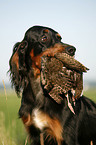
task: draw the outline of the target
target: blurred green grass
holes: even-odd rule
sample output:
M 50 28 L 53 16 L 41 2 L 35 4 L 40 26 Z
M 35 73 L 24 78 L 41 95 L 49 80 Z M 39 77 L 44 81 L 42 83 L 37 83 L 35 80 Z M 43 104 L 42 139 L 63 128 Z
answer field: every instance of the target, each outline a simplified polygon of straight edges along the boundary
M 85 91 L 84 92 L 83 94 L 85 94 L 83 95 L 89 98 L 93 101 L 96 102 L 96 88 L 95 87 L 90 89 L 89 89 Z
M 25 129 L 21 121 L 18 116 L 18 110 L 20 106 L 21 99 L 16 96 L 15 92 L 7 90 L 7 101 L 6 98 L 5 94 L 3 90 L 0 90 L 0 145 L 25 145 L 25 143 L 27 136 Z
M 1 90 L 0 91 L 0 145 L 25 145 L 25 140 L 26 142 L 27 135 L 24 127 L 22 122 L 21 121 L 18 117 L 18 112 L 20 105 L 21 99 L 17 97 L 14 91 L 12 90 L 7 90 L 7 99 L 6 101 L 6 96 L 3 89 Z M 92 88 L 94 89 L 90 89 L 86 91 L 85 90 L 83 94 L 87 97 L 88 97 L 94 101 L 96 102 L 96 88 Z M 28 145 L 28 143 L 26 144 L 27 145 Z

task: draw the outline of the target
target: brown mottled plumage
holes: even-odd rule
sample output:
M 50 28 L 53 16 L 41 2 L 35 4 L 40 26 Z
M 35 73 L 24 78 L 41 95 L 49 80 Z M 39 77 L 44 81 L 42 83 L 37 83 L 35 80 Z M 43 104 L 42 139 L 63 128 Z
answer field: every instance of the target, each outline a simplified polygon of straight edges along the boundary
M 87 70 L 90 70 L 78 61 L 75 59 L 73 59 L 75 58 L 71 56 L 66 53 L 59 53 L 55 55 L 56 58 L 64 63 L 64 67 L 65 66 L 69 69 L 74 70 L 78 72 L 87 72 Z
M 61 96 L 63 94 L 68 95 L 68 92 L 71 91 L 71 92 L 75 98 L 76 98 L 80 97 L 83 89 L 83 75 L 81 75 L 89 69 L 85 67 L 85 66 L 72 57 L 65 53 L 57 53 L 59 54 L 55 54 L 54 57 L 47 56 L 43 56 L 42 58 L 41 67 L 42 65 L 41 76 L 41 82 L 44 87 L 44 88 L 53 99 L 59 104 L 60 104 L 63 99 Z

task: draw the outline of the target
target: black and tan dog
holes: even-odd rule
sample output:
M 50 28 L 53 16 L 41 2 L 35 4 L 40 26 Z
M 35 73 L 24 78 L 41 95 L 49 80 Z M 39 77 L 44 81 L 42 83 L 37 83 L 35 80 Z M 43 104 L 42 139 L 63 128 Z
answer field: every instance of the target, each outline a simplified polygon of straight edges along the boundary
M 96 144 L 96 104 L 94 103 L 89 99 L 83 96 L 77 100 L 76 99 L 74 108 L 75 114 L 72 113 L 68 106 L 67 98 L 63 96 L 63 100 L 61 104 L 56 103 L 47 93 L 43 91 L 40 82 L 41 60 L 42 55 L 49 56 L 53 56 L 57 53 L 64 52 L 72 56 L 76 55 L 75 54 L 75 50 L 77 50 L 72 46 L 61 42 L 61 36 L 55 31 L 49 28 L 40 26 L 35 26 L 28 29 L 28 30 L 25 34 L 24 39 L 20 42 L 16 43 L 13 49 L 13 53 L 10 59 L 10 73 L 12 84 L 15 88 L 16 91 L 18 95 L 22 92 L 22 100 L 21 105 L 19 111 L 19 115 L 23 122 L 30 136 L 31 142 L 32 145 L 38 145 L 43 144 L 40 140 L 40 134 L 42 133 L 44 138 L 43 141 L 44 141 L 44 145 L 80 145 L 89 145 L 91 141 L 92 141 L 94 145 Z

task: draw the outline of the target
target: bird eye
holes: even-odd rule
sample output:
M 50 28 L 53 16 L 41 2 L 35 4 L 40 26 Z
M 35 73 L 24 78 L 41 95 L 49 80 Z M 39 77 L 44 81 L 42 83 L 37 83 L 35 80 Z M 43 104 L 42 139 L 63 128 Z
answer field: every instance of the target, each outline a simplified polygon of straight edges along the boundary
M 43 36 L 42 39 L 43 42 L 46 42 L 47 41 L 47 37 L 45 36 Z

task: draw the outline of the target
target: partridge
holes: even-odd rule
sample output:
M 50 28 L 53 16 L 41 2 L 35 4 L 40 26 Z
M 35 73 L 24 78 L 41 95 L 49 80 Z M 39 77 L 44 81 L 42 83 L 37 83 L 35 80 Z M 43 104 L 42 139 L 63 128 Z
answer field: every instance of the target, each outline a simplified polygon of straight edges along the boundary
M 44 56 L 42 57 L 41 66 L 41 83 L 43 87 L 44 90 L 46 90 L 50 97 L 54 99 L 59 105 L 63 99 L 62 94 L 63 94 L 68 97 L 70 91 L 74 99 L 78 99 L 81 96 L 83 88 L 83 72 L 87 72 L 89 69 L 82 64 L 73 57 L 65 53 L 58 53 L 53 56 L 55 57 L 49 56 Z

